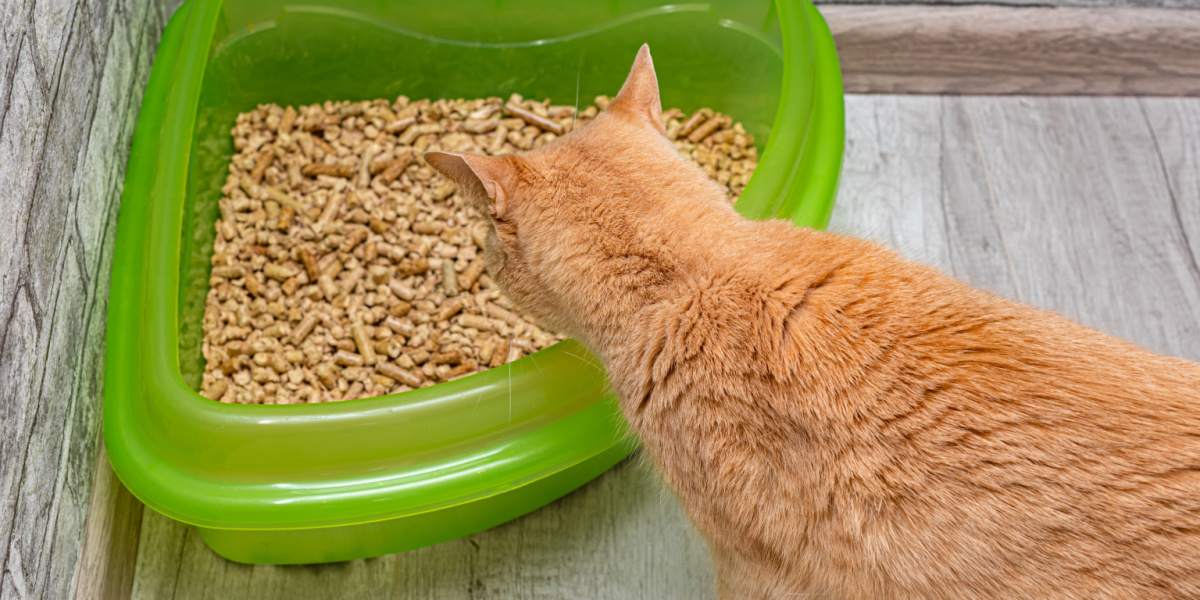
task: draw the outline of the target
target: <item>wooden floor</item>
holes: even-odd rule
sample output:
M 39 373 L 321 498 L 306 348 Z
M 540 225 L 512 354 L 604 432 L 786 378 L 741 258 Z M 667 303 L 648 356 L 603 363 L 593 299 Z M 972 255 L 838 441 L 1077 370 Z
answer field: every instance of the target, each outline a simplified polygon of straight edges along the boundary
M 1021 98 L 860 96 L 847 98 L 847 145 L 842 187 L 832 229 L 874 239 L 998 293 L 1059 311 L 1092 326 L 1136 341 L 1156 351 L 1200 359 L 1200 99 Z M 321 567 L 250 567 L 228 563 L 207 550 L 195 533 L 147 510 L 143 524 L 133 596 L 143 599 L 192 598 L 339 598 L 703 598 L 712 596 L 712 572 L 703 545 L 650 471 L 635 458 L 576 493 L 528 517 L 468 539 L 397 556 Z

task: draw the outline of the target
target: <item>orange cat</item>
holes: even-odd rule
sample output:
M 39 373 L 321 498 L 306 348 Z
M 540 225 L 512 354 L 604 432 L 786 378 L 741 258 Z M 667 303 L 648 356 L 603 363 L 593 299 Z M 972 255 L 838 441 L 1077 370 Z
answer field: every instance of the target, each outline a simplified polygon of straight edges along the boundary
M 648 50 L 641 48 L 627 81 L 605 114 L 543 149 L 518 156 L 484 157 L 431 152 L 426 159 L 479 201 L 494 225 L 487 255 L 493 274 L 514 301 L 542 320 L 582 340 L 604 360 L 630 424 L 712 548 L 720 593 L 725 598 L 1200 598 L 1200 365 L 1152 353 L 1050 314 L 978 291 L 871 243 L 776 222 L 752 222 L 735 213 L 720 188 L 678 154 L 662 132 L 658 86 Z

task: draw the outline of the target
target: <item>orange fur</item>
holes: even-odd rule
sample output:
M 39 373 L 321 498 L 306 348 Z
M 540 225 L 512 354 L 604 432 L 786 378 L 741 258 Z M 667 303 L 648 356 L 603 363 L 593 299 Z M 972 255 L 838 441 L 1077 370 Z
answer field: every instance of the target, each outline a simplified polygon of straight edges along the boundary
M 660 132 L 657 82 L 644 46 L 625 86 L 607 113 L 542 150 L 515 157 L 494 158 L 432 153 L 427 159 L 479 199 L 495 223 L 487 259 L 496 278 L 516 302 L 546 322 L 585 341 L 605 362 L 629 422 L 713 550 L 721 595 L 730 598 L 1179 598 L 1200 596 L 1200 366 L 1181 359 L 1159 356 L 1057 316 L 981 292 L 870 243 L 775 222 L 751 222 L 734 213 L 719 188 L 680 156 Z

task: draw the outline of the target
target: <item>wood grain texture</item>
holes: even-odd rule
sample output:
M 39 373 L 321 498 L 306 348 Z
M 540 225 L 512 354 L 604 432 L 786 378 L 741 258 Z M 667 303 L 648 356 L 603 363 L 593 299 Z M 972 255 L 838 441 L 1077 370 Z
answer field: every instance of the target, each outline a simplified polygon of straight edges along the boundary
M 934 201 L 941 196 L 941 132 L 942 98 L 926 96 L 849 96 L 846 100 L 846 146 L 838 198 L 829 229 L 833 231 L 866 238 L 898 250 L 907 257 L 945 269 L 950 266 L 942 205 Z
M 1200 10 L 1047 7 L 1017 8 L 1006 6 L 868 6 L 826 5 L 821 8 L 835 37 L 844 72 L 845 86 L 848 92 L 964 94 L 1091 94 L 1126 95 L 1200 95 Z
M 953 156 L 944 161 L 943 194 L 953 270 L 980 286 L 1050 309 L 1107 332 L 1135 341 L 1159 352 L 1200 359 L 1200 273 L 1193 268 L 1194 256 L 1176 214 L 1176 206 L 1155 143 L 1156 132 L 1144 117 L 1142 100 L 1134 98 L 1048 98 L 981 101 L 947 98 L 943 118 L 947 138 L 958 142 Z M 1200 114 L 1200 100 L 1188 100 L 1187 111 Z M 1194 161 L 1188 168 L 1194 178 L 1200 166 Z
M 1200 99 L 1076 98 L 973 98 L 909 96 L 851 96 L 847 98 L 847 150 L 840 196 L 831 228 L 893 245 L 911 258 L 934 264 L 976 285 L 1055 310 L 1160 351 L 1200 360 L 1200 278 L 1191 269 L 1200 214 Z M 296 598 L 711 598 L 711 569 L 703 548 L 674 501 L 642 463 L 627 462 L 577 492 L 534 514 L 474 537 L 400 555 L 319 567 L 251 567 L 227 563 L 207 550 L 194 532 L 148 510 L 144 518 L 133 597 L 141 599 Z
M 1183 257 L 1187 270 L 1195 276 L 1200 278 L 1200 167 L 1200 110 L 1196 109 L 1197 99 L 1142 99 L 1140 103 L 1146 121 L 1151 131 L 1156 158 L 1166 178 L 1172 214 L 1182 239 L 1180 250 L 1190 252 Z
M 5 218 L 0 221 L 0 460 L 0 598 L 68 598 L 75 586 L 92 495 L 99 440 L 104 324 L 113 232 L 132 125 L 161 25 L 161 13 L 145 2 L 110 2 L 98 0 L 14 0 L 0 4 L 0 156 L 0 186 Z
M 76 571 L 74 600 L 120 600 L 129 598 L 132 589 L 143 510 L 143 505 L 124 488 L 111 468 L 103 444 L 97 457 L 93 480 L 92 493 L 82 553 Z
M 1194 267 L 1200 211 L 1200 99 L 1131 98 L 851 96 L 847 99 L 847 152 L 842 187 L 831 228 L 881 241 L 913 259 L 933 264 L 969 283 L 1067 316 L 1160 352 L 1200 360 L 1200 272 Z

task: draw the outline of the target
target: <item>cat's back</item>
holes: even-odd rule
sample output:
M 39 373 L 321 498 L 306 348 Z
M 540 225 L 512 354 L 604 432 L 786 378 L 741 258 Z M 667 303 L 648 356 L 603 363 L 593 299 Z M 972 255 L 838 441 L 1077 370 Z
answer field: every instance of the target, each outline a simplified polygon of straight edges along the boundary
M 673 426 L 721 433 L 718 441 L 697 445 L 711 464 L 743 478 L 735 488 L 702 492 L 731 494 L 718 512 L 731 522 L 740 510 L 799 523 L 741 523 L 766 532 L 748 548 L 801 549 L 846 567 L 843 591 L 849 594 L 930 597 L 1058 596 L 1063 597 L 1187 597 L 1200 595 L 1200 364 L 1158 355 L 1052 314 L 984 293 L 870 243 L 767 223 L 755 224 L 744 259 L 699 282 L 681 299 L 674 332 L 687 332 L 693 350 L 671 368 L 676 385 L 661 388 L 679 408 Z M 738 436 L 754 435 L 754 445 L 739 444 Z M 779 509 L 772 501 L 796 504 Z
M 819 396 L 831 399 L 825 414 L 846 416 L 838 422 L 851 434 L 845 463 L 832 467 L 853 483 L 843 493 L 876 498 L 883 508 L 876 515 L 922 543 L 897 552 L 896 560 L 927 560 L 949 591 L 974 581 L 983 590 L 1016 590 L 1043 596 L 1054 590 L 1078 597 L 1101 595 L 1187 597 L 1200 595 L 1200 364 L 1159 355 L 1051 313 L 998 298 L 878 248 L 832 236 L 818 236 L 831 268 L 803 293 L 808 314 L 791 322 L 793 350 L 839 375 L 819 379 L 794 399 L 800 403 Z M 823 353 L 836 359 L 819 363 Z

